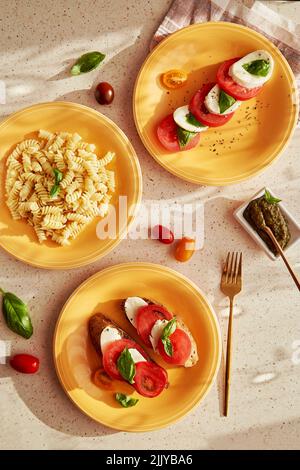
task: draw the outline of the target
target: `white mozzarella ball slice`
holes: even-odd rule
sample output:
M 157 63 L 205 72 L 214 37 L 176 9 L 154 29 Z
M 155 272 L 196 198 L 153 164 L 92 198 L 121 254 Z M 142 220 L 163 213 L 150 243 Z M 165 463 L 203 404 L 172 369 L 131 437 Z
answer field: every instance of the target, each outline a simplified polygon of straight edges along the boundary
M 204 102 L 205 106 L 210 113 L 221 115 L 225 115 L 229 114 L 233 112 L 241 105 L 241 101 L 236 100 L 233 104 L 233 105 L 228 108 L 222 113 L 220 111 L 219 101 L 220 97 L 220 93 L 221 89 L 217 83 L 210 91 L 205 98 Z
M 104 328 L 100 336 L 100 345 L 102 353 L 103 355 L 106 348 L 111 342 L 122 339 L 122 337 L 117 328 L 111 327 L 108 327 Z
M 188 106 L 183 106 L 176 109 L 173 114 L 174 121 L 175 121 L 177 125 L 186 130 L 190 132 L 196 132 L 198 133 L 204 131 L 208 129 L 208 126 L 203 125 L 199 126 L 197 124 L 197 126 L 189 122 L 188 121 L 188 117 L 190 113 Z
M 236 83 L 240 85 L 249 89 L 260 87 L 270 79 L 272 75 L 274 67 L 274 61 L 270 53 L 266 51 L 262 50 L 257 50 L 245 56 L 238 61 L 231 65 L 229 69 L 229 74 Z M 261 76 L 252 74 L 247 71 L 243 66 L 257 60 L 263 60 L 267 61 L 270 65 L 269 71 L 266 76 Z
M 161 337 L 164 327 L 167 325 L 168 321 L 169 320 L 157 320 L 153 326 L 151 332 L 150 336 L 149 338 L 153 348 L 155 350 L 157 349 L 157 345 L 159 340 Z
M 129 351 L 134 362 L 134 363 L 143 362 L 147 362 L 147 361 L 137 349 L 133 348 L 129 348 Z
M 139 308 L 148 305 L 148 303 L 143 299 L 139 297 L 128 297 L 125 302 L 124 307 L 126 315 L 128 319 L 132 324 L 135 328 L 136 326 L 136 315 Z

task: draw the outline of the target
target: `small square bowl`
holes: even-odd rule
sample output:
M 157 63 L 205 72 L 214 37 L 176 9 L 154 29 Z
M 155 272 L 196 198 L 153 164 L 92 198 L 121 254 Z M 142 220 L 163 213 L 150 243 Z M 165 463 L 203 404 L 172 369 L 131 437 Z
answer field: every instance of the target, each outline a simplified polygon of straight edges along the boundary
M 272 260 L 277 260 L 279 256 L 275 256 L 258 234 L 251 226 L 244 217 L 243 213 L 248 204 L 253 200 L 260 197 L 264 194 L 266 189 L 268 190 L 273 197 L 278 197 L 268 188 L 264 188 L 259 191 L 251 198 L 235 210 L 234 215 L 236 219 L 243 227 L 248 233 L 266 253 Z M 299 242 L 300 238 L 300 226 L 298 223 L 282 202 L 279 202 L 278 204 L 288 223 L 289 229 L 291 234 L 291 238 L 288 244 L 284 250 L 284 252 L 288 252 L 295 244 Z

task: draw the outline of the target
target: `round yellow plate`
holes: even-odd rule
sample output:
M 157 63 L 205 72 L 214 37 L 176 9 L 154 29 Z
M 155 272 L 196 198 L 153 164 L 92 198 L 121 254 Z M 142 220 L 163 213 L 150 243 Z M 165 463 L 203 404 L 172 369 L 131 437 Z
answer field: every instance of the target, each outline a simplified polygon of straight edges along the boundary
M 67 102 L 52 102 L 39 104 L 20 111 L 12 115 L 0 124 L 0 246 L 17 258 L 29 264 L 39 267 L 51 269 L 63 269 L 81 266 L 92 262 L 104 256 L 116 246 L 126 234 L 134 218 L 141 198 L 142 186 L 141 170 L 134 149 L 126 136 L 110 119 L 90 108 L 78 104 Z M 96 235 L 96 227 L 100 218 L 96 217 L 78 237 L 68 246 L 62 247 L 51 241 L 40 244 L 37 240 L 34 230 L 26 221 L 14 221 L 5 203 L 5 193 L 4 189 L 5 175 L 5 164 L 6 158 L 16 143 L 28 137 L 36 137 L 36 133 L 40 128 L 52 131 L 67 131 L 72 133 L 78 132 L 86 142 L 97 144 L 97 152 L 103 156 L 108 150 L 116 152 L 116 157 L 109 167 L 115 171 L 116 177 L 116 189 L 112 201 L 118 214 L 118 207 L 119 195 L 127 196 L 128 208 L 133 207 L 134 209 L 127 219 L 123 218 L 117 228 L 117 238 L 113 239 L 100 240 Z
M 145 146 L 150 153 L 165 169 L 179 177 L 194 183 L 208 185 L 225 185 L 236 183 L 252 176 L 266 168 L 283 150 L 292 134 L 298 115 L 297 91 L 294 76 L 287 62 L 277 48 L 262 35 L 246 27 L 226 22 L 211 22 L 191 26 L 178 31 L 161 42 L 147 58 L 138 75 L 135 87 L 133 106 L 136 127 Z M 246 54 L 256 49 L 265 49 L 273 55 L 275 62 L 274 74 L 259 95 L 255 98 L 244 102 L 229 122 L 223 126 L 209 129 L 201 134 L 200 144 L 193 150 L 182 152 L 170 153 L 162 147 L 156 136 L 156 128 L 161 119 L 172 112 L 178 107 L 187 104 L 192 96 L 203 83 L 215 81 L 218 66 L 225 60 Z M 161 74 L 171 69 L 182 69 L 188 72 L 188 79 L 185 86 L 180 89 L 168 91 L 161 86 L 160 79 Z
M 149 431 L 169 425 L 182 417 L 194 407 L 206 394 L 210 388 L 217 373 L 220 360 L 221 346 L 218 322 L 212 308 L 199 288 L 184 276 L 173 270 L 150 263 L 129 263 L 114 266 L 97 273 L 79 286 L 66 303 L 57 322 L 54 337 L 54 360 L 58 376 L 64 389 L 74 403 L 86 414 L 98 422 L 115 429 L 127 431 Z M 120 306 L 121 300 L 129 296 L 139 296 L 154 299 L 181 317 L 190 329 L 197 343 L 200 362 L 190 369 L 166 366 L 154 353 L 149 350 L 150 354 L 159 364 L 168 369 L 170 387 L 157 397 L 152 399 L 142 397 L 129 385 L 115 380 L 115 391 L 100 390 L 91 380 L 92 372 L 99 367 L 99 359 L 89 340 L 87 326 L 89 317 L 97 312 L 101 312 L 114 320 L 133 337 L 137 339 L 135 330 L 126 319 Z M 140 399 L 135 407 L 124 409 L 115 400 L 114 395 L 118 390 Z

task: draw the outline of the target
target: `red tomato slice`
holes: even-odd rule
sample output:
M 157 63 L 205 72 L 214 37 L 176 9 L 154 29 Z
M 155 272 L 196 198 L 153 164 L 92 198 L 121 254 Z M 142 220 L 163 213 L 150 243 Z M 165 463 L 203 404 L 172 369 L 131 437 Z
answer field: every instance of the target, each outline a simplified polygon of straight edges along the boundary
M 136 372 L 133 385 L 137 392 L 142 395 L 150 398 L 158 396 L 162 392 L 166 386 L 168 382 L 168 378 L 167 373 L 163 368 L 157 365 L 152 362 L 140 362 L 136 364 Z
M 185 149 L 180 148 L 177 136 L 177 125 L 174 120 L 173 115 L 174 114 L 170 114 L 161 121 L 157 128 L 157 136 L 161 144 L 168 150 L 172 152 L 175 152 L 183 150 L 189 150 L 195 147 L 198 143 L 200 139 L 200 133 L 197 133 L 188 143 L 184 148 Z
M 171 320 L 173 316 L 168 310 L 159 305 L 152 305 L 148 305 L 144 307 L 139 308 L 136 316 L 136 320 L 137 330 L 139 335 L 147 346 L 152 347 L 149 337 L 152 329 L 156 321 L 165 319 L 167 320 Z
M 221 126 L 228 122 L 233 116 L 234 112 L 226 115 L 220 115 L 212 113 L 209 113 L 204 104 L 205 97 L 209 92 L 215 85 L 215 83 L 210 83 L 208 84 L 204 84 L 200 90 L 198 90 L 191 100 L 189 105 L 189 109 L 192 114 L 196 117 L 196 119 L 205 125 L 212 127 L 216 127 Z
M 163 342 L 162 344 L 161 338 L 158 342 L 158 350 L 162 358 L 168 363 L 175 365 L 184 365 L 186 361 L 189 357 L 191 352 L 191 342 L 189 336 L 181 329 L 177 328 L 173 334 L 171 334 L 169 338 L 172 344 L 173 350 L 173 354 L 174 355 L 170 356 L 165 352 Z
M 118 370 L 117 365 L 117 361 L 120 355 L 125 348 L 134 348 L 138 350 L 142 354 L 145 359 L 149 359 L 148 358 L 145 352 L 135 341 L 128 339 L 122 339 L 111 342 L 106 348 L 103 357 L 103 367 L 105 371 L 111 378 L 120 380 L 124 380 Z
M 236 83 L 229 74 L 228 72 L 231 65 L 240 59 L 238 56 L 238 58 L 234 58 L 226 61 L 220 66 L 218 70 L 216 79 L 219 86 L 227 93 L 236 99 L 242 101 L 247 100 L 252 98 L 258 94 L 263 86 L 250 89 L 242 86 Z

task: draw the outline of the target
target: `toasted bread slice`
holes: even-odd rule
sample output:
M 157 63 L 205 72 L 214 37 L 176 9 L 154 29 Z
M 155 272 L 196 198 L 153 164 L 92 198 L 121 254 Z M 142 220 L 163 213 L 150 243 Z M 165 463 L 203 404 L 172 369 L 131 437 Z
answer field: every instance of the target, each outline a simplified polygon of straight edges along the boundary
M 102 353 L 100 345 L 100 336 L 103 330 L 107 327 L 113 327 L 117 329 L 122 338 L 128 339 L 132 339 L 121 327 L 112 320 L 107 317 L 101 313 L 95 313 L 89 320 L 88 326 L 90 338 L 95 349 L 102 359 Z

